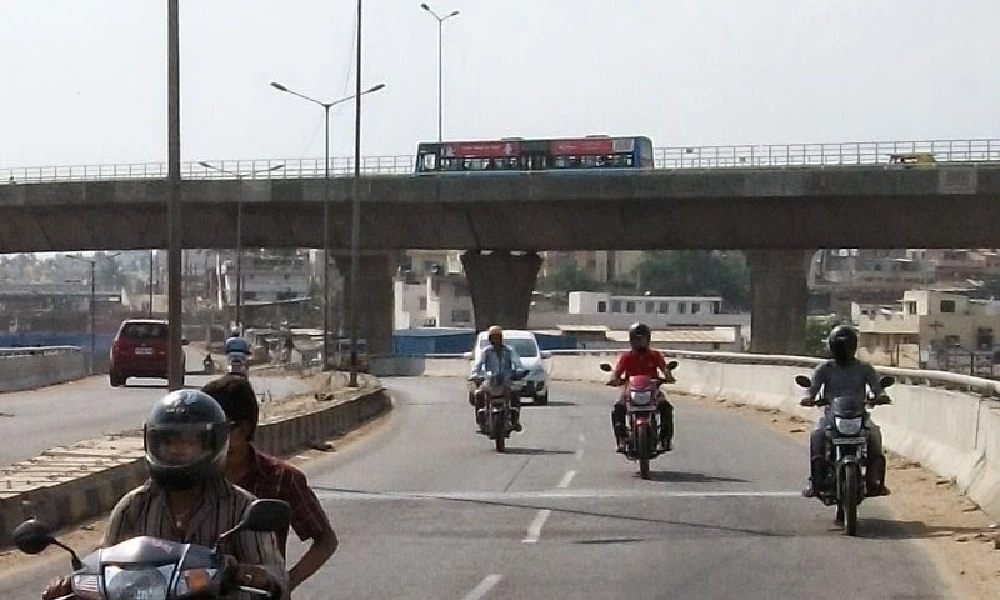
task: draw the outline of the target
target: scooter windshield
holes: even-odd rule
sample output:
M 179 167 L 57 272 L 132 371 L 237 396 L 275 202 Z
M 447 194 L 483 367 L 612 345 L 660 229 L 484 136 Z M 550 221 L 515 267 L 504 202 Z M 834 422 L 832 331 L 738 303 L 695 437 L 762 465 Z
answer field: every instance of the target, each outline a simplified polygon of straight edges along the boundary
M 834 416 L 840 418 L 856 418 L 864 415 L 865 407 L 865 398 L 863 394 L 854 394 L 835 397 L 831 404 L 831 410 Z

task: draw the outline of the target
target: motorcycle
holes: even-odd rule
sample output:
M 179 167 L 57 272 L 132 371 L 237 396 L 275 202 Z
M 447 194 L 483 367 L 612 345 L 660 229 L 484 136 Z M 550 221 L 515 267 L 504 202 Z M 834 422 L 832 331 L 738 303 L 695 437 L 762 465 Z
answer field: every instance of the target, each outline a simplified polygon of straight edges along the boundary
M 658 421 L 659 415 L 656 400 L 660 386 L 666 382 L 662 379 L 643 376 L 632 376 L 624 384 L 626 388 L 626 425 L 628 433 L 625 443 L 625 457 L 630 460 L 639 462 L 640 477 L 645 480 L 650 479 L 649 462 L 663 453 L 657 444 L 659 427 Z M 602 362 L 600 369 L 606 372 L 613 372 L 612 365 Z M 675 361 L 670 361 L 667 366 L 668 371 L 673 371 L 679 364 Z M 608 385 L 622 385 L 623 382 L 616 382 Z
M 227 374 L 234 375 L 238 375 L 248 379 L 249 370 L 247 362 L 248 357 L 244 354 L 237 352 L 232 352 L 227 355 L 228 365 L 227 370 Z
M 54 538 L 47 526 L 35 519 L 26 520 L 14 530 L 14 541 L 20 551 L 34 556 L 54 544 L 70 553 L 73 572 L 71 593 L 58 600 L 131 600 L 140 599 L 173 600 L 190 599 L 213 600 L 222 598 L 236 590 L 267 598 L 281 597 L 262 589 L 236 584 L 234 570 L 229 567 L 223 554 L 218 553 L 219 543 L 240 531 L 274 532 L 285 528 L 290 518 L 290 506 L 282 500 L 265 499 L 253 501 L 241 522 L 234 528 L 221 534 L 212 549 L 198 545 L 178 543 L 149 536 L 140 536 L 106 548 L 95 550 L 81 561 L 75 551 Z
M 838 396 L 831 401 L 822 397 L 815 400 L 812 406 L 825 407 L 828 412 L 827 427 L 825 433 L 828 441 L 827 446 L 825 486 L 816 490 L 817 497 L 827 506 L 837 505 L 836 521 L 844 525 L 845 533 L 850 536 L 857 536 L 857 508 L 867 495 L 862 469 L 869 469 L 867 450 L 867 431 L 869 424 L 866 405 L 873 407 L 879 404 L 888 404 L 892 401 L 878 402 L 868 391 L 854 394 Z M 810 388 L 811 378 L 799 374 L 794 380 L 799 387 Z M 884 376 L 879 379 L 882 389 L 890 387 L 895 383 L 895 377 Z
M 210 375 L 214 373 L 215 369 L 215 363 L 212 358 L 211 354 L 207 354 L 203 360 L 203 369 L 204 373 Z
M 505 442 L 514 430 L 511 419 L 511 412 L 510 397 L 511 393 L 519 393 L 521 382 L 527 375 L 529 371 L 525 370 L 514 371 L 509 381 L 503 375 L 487 372 L 485 377 L 475 376 L 470 378 L 477 388 L 488 382 L 484 389 L 485 397 L 485 406 L 477 409 L 477 422 L 479 426 L 478 433 L 494 440 L 496 451 L 501 453 L 505 451 Z

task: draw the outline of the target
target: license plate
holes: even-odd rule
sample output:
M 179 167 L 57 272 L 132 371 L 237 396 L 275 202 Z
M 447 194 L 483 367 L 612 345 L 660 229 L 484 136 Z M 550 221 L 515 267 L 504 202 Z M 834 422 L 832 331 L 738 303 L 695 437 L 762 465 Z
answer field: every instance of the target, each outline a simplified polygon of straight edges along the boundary
M 153 355 L 153 349 L 148 347 L 139 347 L 135 348 L 135 355 Z
M 655 412 L 657 408 L 649 406 L 639 406 L 628 404 L 627 407 L 627 412 L 634 413 Z
M 863 437 L 854 437 L 850 438 L 833 438 L 833 445 L 860 445 L 865 443 L 866 439 Z

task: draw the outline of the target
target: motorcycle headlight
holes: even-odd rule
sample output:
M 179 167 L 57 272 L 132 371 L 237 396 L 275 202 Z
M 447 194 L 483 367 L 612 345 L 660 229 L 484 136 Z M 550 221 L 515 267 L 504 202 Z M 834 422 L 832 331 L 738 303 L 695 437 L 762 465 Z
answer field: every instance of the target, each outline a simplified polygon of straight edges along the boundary
M 144 567 L 132 569 L 115 566 L 106 566 L 105 571 L 105 584 L 108 600 L 166 600 L 168 595 L 168 578 L 173 570 L 173 566 L 157 568 Z M 163 570 L 169 571 L 165 574 Z
M 631 402 L 636 405 L 645 405 L 650 403 L 652 396 L 651 392 L 645 391 L 636 391 L 631 393 Z
M 850 436 L 858 434 L 861 430 L 863 422 L 863 418 L 861 417 L 847 419 L 845 418 L 835 417 L 835 423 L 836 429 L 842 434 Z
M 175 592 L 178 597 L 209 591 L 216 573 L 215 569 L 192 569 L 181 572 L 176 585 Z
M 102 600 L 102 596 L 100 586 L 100 578 L 96 575 L 88 574 L 74 575 L 72 579 L 72 584 L 74 595 L 82 600 Z

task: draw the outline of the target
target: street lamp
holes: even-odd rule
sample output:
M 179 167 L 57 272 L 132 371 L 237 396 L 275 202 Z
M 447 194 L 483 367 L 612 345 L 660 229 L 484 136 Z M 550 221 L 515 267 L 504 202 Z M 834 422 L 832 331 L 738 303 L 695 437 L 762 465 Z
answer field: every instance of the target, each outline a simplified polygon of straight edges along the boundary
M 420 6 L 437 20 L 439 32 L 438 56 L 439 60 L 438 79 L 438 141 L 442 142 L 442 70 L 443 60 L 442 56 L 443 44 L 443 23 L 447 20 L 460 14 L 460 11 L 455 10 L 446 16 L 441 17 L 427 4 L 423 2 Z
M 331 102 L 323 102 L 294 91 L 279 83 L 271 81 L 270 86 L 279 91 L 291 94 L 323 107 L 325 115 L 325 156 L 323 218 L 323 241 L 324 255 L 323 278 L 323 345 L 321 359 L 324 370 L 328 370 L 329 324 L 329 219 L 330 189 L 330 111 L 332 107 L 352 99 L 357 99 L 359 103 L 361 96 L 381 90 L 385 88 L 385 84 L 378 84 L 361 92 L 359 83 L 357 93 Z
M 89 259 L 73 255 L 65 255 L 69 258 L 90 263 L 90 350 L 89 373 L 92 377 L 94 374 L 94 364 L 96 357 L 96 266 L 97 259 L 96 256 Z M 118 252 L 110 255 L 105 255 L 106 259 L 113 259 L 122 253 Z
M 281 164 L 268 168 L 253 170 L 248 173 L 242 173 L 230 171 L 221 167 L 217 167 L 201 160 L 199 165 L 212 170 L 233 176 L 238 180 L 238 191 L 236 225 L 236 285 L 235 318 L 236 326 L 243 332 L 241 316 L 242 298 L 242 221 L 243 188 L 242 181 L 247 176 L 253 178 L 259 173 L 275 171 L 285 166 Z

